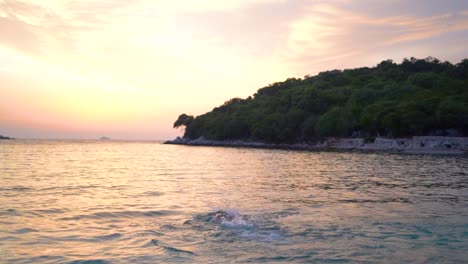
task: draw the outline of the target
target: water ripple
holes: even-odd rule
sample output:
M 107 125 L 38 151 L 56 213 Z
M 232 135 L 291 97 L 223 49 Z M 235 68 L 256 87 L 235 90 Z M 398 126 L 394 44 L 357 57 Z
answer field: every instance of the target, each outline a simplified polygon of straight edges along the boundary
M 125 218 L 144 217 L 148 217 L 165 216 L 176 213 L 174 211 L 166 210 L 162 210 L 158 211 L 128 211 L 106 212 L 98 212 L 90 214 L 86 214 L 73 216 L 60 218 L 59 220 L 68 221 L 72 220 L 95 219 L 110 219 Z
M 0 258 L 1 263 L 277 263 L 329 263 L 333 262 L 374 263 L 466 263 L 468 248 L 468 156 L 405 155 L 378 153 L 305 152 L 283 150 L 189 147 L 160 144 L 156 142 L 96 141 L 27 141 L 17 140 L 0 144 Z

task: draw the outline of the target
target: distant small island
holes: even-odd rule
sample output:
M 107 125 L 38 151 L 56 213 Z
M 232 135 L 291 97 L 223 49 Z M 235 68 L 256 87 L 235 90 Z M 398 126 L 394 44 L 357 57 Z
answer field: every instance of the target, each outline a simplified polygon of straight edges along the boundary
M 6 137 L 8 136 L 6 136 L 0 135 L 0 140 L 12 140 L 16 138 Z
M 291 78 L 260 89 L 252 96 L 245 99 L 235 98 L 205 114 L 196 117 L 182 113 L 174 123 L 174 128 L 185 127 L 183 139 L 177 141 L 183 144 L 197 140 L 223 142 L 238 140 L 244 142 L 261 142 L 267 144 L 315 144 L 327 138 L 361 138 L 366 142 L 372 142 L 377 138 L 411 138 L 417 136 L 468 137 L 468 58 L 456 64 L 429 57 L 424 59 L 405 59 L 399 64 L 386 60 L 371 68 L 366 67 L 353 69 L 325 71 L 315 76 L 308 75 L 303 78 Z
M 102 136 L 102 138 L 101 136 L 99 140 L 104 141 L 112 140 L 108 137 L 104 136 Z

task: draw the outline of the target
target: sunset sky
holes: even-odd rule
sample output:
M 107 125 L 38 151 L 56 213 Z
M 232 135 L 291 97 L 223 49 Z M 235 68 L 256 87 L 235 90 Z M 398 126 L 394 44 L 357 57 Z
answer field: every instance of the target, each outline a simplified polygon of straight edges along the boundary
M 193 0 L 32 0 L 26 1 L 0 0 L 0 134 L 22 138 L 96 138 L 103 135 L 121 139 L 170 139 L 182 133 L 171 126 L 180 113 L 199 115 L 233 97 L 246 97 L 255 93 L 257 89 L 274 82 L 327 70 L 376 65 L 380 60 L 391 59 L 399 62 L 405 57 L 422 57 L 432 56 L 455 63 L 468 56 L 468 0 L 384 0 L 227 0 L 223 1 Z

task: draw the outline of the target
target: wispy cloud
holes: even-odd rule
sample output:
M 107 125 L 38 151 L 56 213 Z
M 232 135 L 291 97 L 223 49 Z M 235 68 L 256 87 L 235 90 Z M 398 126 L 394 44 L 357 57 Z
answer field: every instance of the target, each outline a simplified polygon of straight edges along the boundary
M 6 0 L 0 3 L 0 28 L 2 28 L 2 35 L 0 38 L 0 43 L 19 51 L 23 51 L 37 55 L 44 55 L 50 50 L 57 50 L 70 49 L 73 45 L 73 38 L 72 40 L 73 31 L 85 29 L 83 27 L 75 26 L 71 23 L 63 19 L 60 14 L 51 9 L 37 4 L 13 0 Z
M 40 53 L 39 44 L 40 46 L 40 41 L 34 32 L 34 26 L 14 18 L 10 18 L 0 17 L 0 32 L 2 32 L 0 35 L 0 43 L 6 46 L 23 51 L 28 53 L 32 53 L 36 54 Z
M 354 10 L 349 12 L 338 4 L 317 4 L 308 6 L 309 12 L 290 24 L 288 43 L 289 48 L 285 57 L 308 68 L 315 68 L 320 63 L 335 61 L 372 52 L 372 50 L 385 48 L 390 46 L 428 39 L 448 33 L 468 30 L 468 17 L 458 14 L 457 11 L 429 16 L 420 16 L 416 14 L 377 16 Z

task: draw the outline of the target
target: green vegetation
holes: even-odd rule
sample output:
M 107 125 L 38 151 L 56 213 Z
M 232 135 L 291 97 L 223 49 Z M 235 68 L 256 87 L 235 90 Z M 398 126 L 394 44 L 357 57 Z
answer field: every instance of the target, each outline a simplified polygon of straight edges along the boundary
M 186 126 L 184 137 L 195 139 L 202 136 L 208 139 L 223 140 L 237 139 L 256 140 L 274 143 L 292 143 L 300 141 L 310 141 L 325 137 L 348 137 L 357 136 L 371 139 L 376 136 L 397 137 L 405 137 L 417 135 L 445 135 L 449 134 L 468 135 L 468 58 L 455 65 L 429 57 L 425 59 L 406 59 L 399 65 L 390 60 L 383 61 L 373 68 L 361 68 L 345 70 L 337 70 L 322 72 L 315 76 L 306 76 L 302 79 L 293 78 L 259 89 L 255 95 L 246 99 L 234 98 L 215 108 L 211 112 L 195 117 L 182 113 L 174 124 L 174 127 Z

